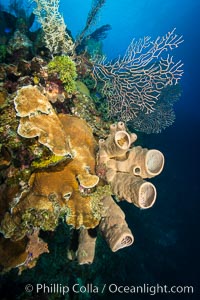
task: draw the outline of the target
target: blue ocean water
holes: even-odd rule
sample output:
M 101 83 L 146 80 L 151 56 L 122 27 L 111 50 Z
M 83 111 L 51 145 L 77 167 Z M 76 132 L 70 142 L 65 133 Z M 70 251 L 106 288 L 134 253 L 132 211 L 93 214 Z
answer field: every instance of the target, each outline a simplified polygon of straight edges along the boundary
M 135 245 L 123 250 L 119 253 L 109 254 L 109 259 L 113 259 L 114 265 L 103 257 L 103 253 L 99 252 L 102 257 L 102 262 L 109 265 L 102 265 L 98 270 L 105 279 L 105 283 L 109 282 L 109 277 L 113 279 L 113 274 L 117 274 L 115 283 L 119 285 L 155 284 L 180 285 L 194 285 L 194 295 L 169 295 L 165 295 L 164 299 L 198 299 L 197 295 L 200 293 L 199 278 L 200 278 L 199 263 L 200 244 L 199 239 L 200 199 L 199 169 L 200 129 L 200 94 L 199 90 L 200 82 L 200 57 L 199 53 L 200 45 L 200 0 L 107 0 L 99 15 L 96 27 L 109 23 L 113 27 L 104 41 L 103 48 L 108 59 L 113 59 L 123 54 L 132 39 L 147 36 L 154 38 L 161 36 L 176 27 L 177 34 L 183 35 L 184 41 L 173 53 L 175 60 L 181 59 L 184 64 L 184 73 L 181 83 L 183 91 L 181 98 L 175 107 L 176 117 L 175 123 L 160 134 L 143 135 L 143 147 L 160 149 L 165 155 L 166 163 L 163 173 L 152 181 L 157 187 L 158 194 L 157 203 L 148 211 L 140 211 L 126 203 L 121 205 L 126 214 L 126 219 L 135 237 Z M 60 0 L 60 7 L 66 23 L 75 38 L 84 26 L 92 1 L 86 0 Z M 115 294 L 110 293 L 106 296 L 111 299 L 135 299 L 139 300 L 150 296 L 139 296 Z M 160 295 L 151 297 L 161 299 Z M 94 272 L 94 276 L 100 276 Z
M 174 28 L 179 35 L 183 35 L 184 41 L 173 53 L 175 59 L 184 61 L 184 73 L 181 83 L 183 91 L 182 97 L 176 105 L 176 120 L 174 124 L 160 134 L 145 136 L 145 146 L 149 148 L 156 148 L 162 150 L 166 158 L 164 173 L 154 180 L 158 191 L 158 197 L 157 202 L 153 208 L 147 211 L 138 211 L 129 209 L 128 205 L 124 204 L 123 208 L 126 212 L 126 217 L 136 237 L 135 246 L 127 249 L 123 257 L 125 284 L 138 283 L 163 283 L 175 285 L 194 285 L 196 294 L 200 292 L 199 280 L 200 276 L 199 265 L 200 242 L 198 238 L 199 234 L 200 203 L 199 166 L 200 110 L 199 82 L 200 58 L 199 54 L 200 44 L 200 21 L 199 17 L 200 11 L 200 0 L 192 0 L 107 0 L 101 11 L 97 25 L 110 24 L 112 28 L 104 42 L 104 51 L 109 59 L 113 59 L 123 54 L 132 39 L 147 36 L 154 38 L 161 36 Z M 72 0 L 70 1 L 61 1 L 61 8 L 67 24 L 75 37 L 80 31 L 86 18 L 91 1 L 85 1 L 84 6 L 81 0 Z M 175 299 L 175 295 L 165 295 L 165 299 Z M 196 295 L 186 296 L 186 299 L 195 299 Z M 114 272 L 121 272 L 117 265 Z M 120 294 L 117 299 L 121 299 Z

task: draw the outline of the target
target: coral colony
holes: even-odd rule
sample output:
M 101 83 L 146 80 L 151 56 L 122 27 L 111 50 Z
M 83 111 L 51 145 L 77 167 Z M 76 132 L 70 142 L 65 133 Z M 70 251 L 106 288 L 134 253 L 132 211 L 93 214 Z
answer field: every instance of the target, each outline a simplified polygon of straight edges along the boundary
M 131 245 L 134 241 L 134 236 L 125 220 L 125 215 L 117 202 L 124 201 L 143 209 L 151 208 L 156 200 L 156 188 L 148 179 L 160 174 L 164 166 L 164 155 L 156 149 L 149 149 L 134 145 L 140 130 L 147 133 L 159 133 L 174 122 L 175 117 L 173 106 L 180 96 L 179 82 L 183 73 L 181 62 L 174 62 L 171 56 L 165 53 L 178 47 L 183 40 L 173 30 L 153 41 L 148 37 L 131 42 L 124 56 L 112 61 L 106 61 L 101 51 L 101 42 L 110 26 L 106 24 L 93 32 L 88 33 L 105 1 L 94 1 L 88 16 L 86 25 L 75 42 L 67 29 L 63 18 L 59 12 L 59 0 L 33 0 L 33 12 L 28 17 L 16 4 L 14 16 L 10 11 L 1 11 L 1 25 L 5 32 L 1 34 L 0 63 L 0 96 L 1 124 L 0 131 L 1 139 L 0 150 L 1 154 L 0 165 L 1 172 L 0 193 L 0 263 L 3 273 L 18 266 L 20 272 L 27 268 L 31 268 L 35 266 L 40 255 L 49 251 L 47 243 L 42 240 L 41 232 L 54 231 L 60 222 L 66 222 L 78 237 L 76 247 L 71 247 L 69 238 L 68 258 L 77 260 L 79 264 L 89 264 L 93 262 L 95 254 L 95 243 L 98 235 L 101 234 L 113 252 Z M 42 27 L 33 32 L 29 30 L 35 20 L 35 16 Z M 132 131 L 137 131 L 137 135 L 128 130 L 127 124 L 132 124 Z M 6 30 L 7 26 L 6 20 L 10 20 L 10 31 Z

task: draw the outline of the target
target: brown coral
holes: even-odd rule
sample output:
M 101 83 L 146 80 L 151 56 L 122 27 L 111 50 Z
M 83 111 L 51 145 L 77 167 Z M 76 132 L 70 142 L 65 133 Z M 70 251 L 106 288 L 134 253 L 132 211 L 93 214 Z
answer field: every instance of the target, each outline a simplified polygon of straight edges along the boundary
M 83 226 L 86 228 L 92 228 L 98 225 L 99 221 L 99 215 L 95 213 L 94 202 L 96 201 L 90 193 L 93 192 L 93 188 L 98 184 L 99 178 L 95 174 L 95 148 L 96 144 L 92 134 L 92 131 L 85 121 L 78 118 L 66 115 L 60 115 L 59 118 L 64 132 L 69 139 L 73 155 L 73 159 L 66 161 L 59 165 L 55 166 L 43 171 L 43 170 L 33 173 L 29 182 L 30 187 L 29 191 L 22 194 L 19 198 L 17 203 L 12 208 L 12 215 L 7 213 L 4 218 L 1 225 L 1 229 L 5 236 L 10 237 L 16 240 L 22 237 L 25 231 L 21 231 L 21 236 L 19 232 L 20 225 L 26 218 L 26 222 L 34 222 L 34 226 L 39 226 L 47 230 L 54 229 L 57 223 L 60 213 L 67 214 L 66 222 L 76 228 Z M 48 215 L 47 219 L 51 223 L 52 214 L 55 218 L 55 224 L 47 225 L 38 215 L 36 220 L 33 220 L 33 209 L 36 214 L 44 212 Z
M 21 117 L 20 122 L 18 128 L 18 134 L 23 137 L 28 138 L 38 137 L 38 141 L 42 144 L 48 147 L 55 155 L 62 156 L 72 156 L 68 138 L 65 134 L 61 123 L 58 117 L 50 103 L 46 97 L 40 92 L 36 86 L 29 85 L 22 88 L 17 92 L 17 95 L 14 100 L 15 108 L 17 112 L 17 115 Z
M 38 136 L 38 141 L 42 144 L 49 148 L 55 155 L 60 156 L 72 156 L 71 150 L 69 145 L 69 141 L 65 135 L 63 129 L 57 116 L 54 112 L 47 115 L 43 114 L 27 117 L 21 118 L 20 123 L 18 129 L 18 134 L 23 137 L 28 138 L 32 138 Z
M 140 146 L 130 148 L 132 143 L 137 139 L 136 134 L 129 134 L 126 130 L 125 125 L 121 122 L 110 126 L 110 134 L 106 140 L 99 140 L 99 153 L 96 161 L 96 143 L 91 129 L 84 120 L 77 117 L 63 114 L 57 115 L 45 97 L 40 97 L 37 88 L 35 104 L 31 104 L 23 111 L 22 103 L 26 103 L 28 97 L 22 96 L 23 92 L 29 92 L 34 87 L 28 87 L 28 91 L 22 88 L 15 99 L 16 110 L 23 115 L 20 120 L 18 132 L 25 137 L 38 136 L 39 142 L 45 145 L 54 152 L 63 154 L 63 150 L 70 149 L 71 157 L 67 160 L 61 160 L 58 164 L 34 171 L 29 180 L 29 187 L 21 191 L 18 189 L 9 204 L 9 208 L 2 206 L 2 220 L 0 229 L 4 236 L 12 243 L 17 243 L 26 239 L 26 246 L 20 253 L 20 265 L 12 262 L 11 267 L 21 265 L 20 269 L 29 268 L 34 266 L 39 255 L 48 251 L 47 245 L 38 237 L 39 229 L 46 230 L 55 230 L 60 217 L 64 217 L 67 223 L 73 226 L 74 230 L 79 229 L 79 243 L 75 256 L 80 264 L 87 264 L 92 263 L 95 253 L 95 246 L 96 236 L 91 235 L 91 230 L 98 228 L 113 252 L 133 244 L 134 238 L 125 220 L 125 214 L 112 198 L 111 194 L 116 195 L 119 200 L 126 200 L 141 208 L 150 208 L 156 200 L 156 190 L 153 184 L 144 180 L 143 178 L 150 178 L 157 175 L 162 171 L 164 164 L 164 157 L 161 151 L 144 149 Z M 10 191 L 5 188 L 5 194 L 9 195 Z M 32 228 L 34 228 L 32 235 L 28 234 Z M 102 180 L 98 188 L 99 176 Z M 41 103 L 38 99 L 43 99 Z
M 0 239 L 0 264 L 1 268 L 5 271 L 8 271 L 13 268 L 18 267 L 25 263 L 27 256 L 26 250 L 27 240 L 26 238 L 16 242 L 14 242 L 9 239 L 5 239 L 5 238 L 1 236 Z
M 15 107 L 18 116 L 23 117 L 29 116 L 32 114 L 41 113 L 45 114 L 49 114 L 51 112 L 52 108 L 52 107 L 48 100 L 39 90 L 36 86 L 29 85 L 29 86 L 22 87 L 21 89 L 17 91 L 17 95 L 14 100 Z

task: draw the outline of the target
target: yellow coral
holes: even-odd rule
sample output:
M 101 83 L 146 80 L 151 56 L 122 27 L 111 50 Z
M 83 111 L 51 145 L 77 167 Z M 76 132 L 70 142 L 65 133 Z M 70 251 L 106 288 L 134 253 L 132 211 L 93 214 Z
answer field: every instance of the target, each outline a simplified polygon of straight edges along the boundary
M 62 161 L 66 160 L 66 157 L 53 155 L 47 159 L 39 161 L 33 161 L 33 163 L 31 165 L 32 167 L 40 169 L 45 168 L 56 165 L 59 163 L 64 162 Z

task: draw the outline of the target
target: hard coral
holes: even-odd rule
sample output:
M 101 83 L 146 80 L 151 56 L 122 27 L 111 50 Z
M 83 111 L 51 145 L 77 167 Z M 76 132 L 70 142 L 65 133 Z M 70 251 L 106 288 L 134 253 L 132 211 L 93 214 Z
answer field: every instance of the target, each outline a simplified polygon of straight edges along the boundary
M 0 237 L 0 265 L 4 272 L 8 271 L 13 268 L 18 267 L 20 272 L 27 268 L 33 268 L 36 264 L 38 258 L 42 253 L 48 252 L 48 246 L 42 239 L 38 237 L 39 232 L 40 231 L 36 230 L 30 233 L 24 238 L 18 241 L 12 241 L 8 239 L 4 239 L 3 237 Z
M 52 111 L 52 107 L 48 100 L 39 90 L 36 86 L 29 85 L 24 87 L 19 90 L 18 89 L 17 95 L 14 100 L 15 108 L 17 112 L 17 115 L 21 117 L 26 117 L 35 114 L 43 113 L 44 114 L 48 114 Z
M 34 199 L 36 195 L 42 195 L 48 199 L 54 194 L 57 198 L 60 206 L 65 206 L 69 209 L 69 213 L 67 215 L 67 223 L 77 228 L 84 226 L 88 228 L 95 227 L 98 223 L 98 219 L 95 218 L 92 212 L 92 198 L 83 194 L 97 185 L 99 178 L 94 174 L 95 166 L 95 142 L 91 130 L 84 121 L 78 118 L 65 115 L 60 115 L 59 118 L 63 126 L 65 134 L 69 136 L 70 144 L 73 154 L 73 159 L 63 166 L 56 169 L 48 170 L 44 172 L 36 172 L 32 188 L 32 193 L 28 196 Z
M 22 88 L 18 90 L 17 95 L 14 100 L 15 108 L 17 112 L 17 115 L 21 117 L 20 122 L 18 128 L 18 134 L 23 137 L 28 138 L 32 138 L 37 136 L 40 143 L 48 147 L 55 155 L 62 156 L 72 156 L 70 148 L 68 139 L 63 130 L 62 125 L 58 117 L 50 103 L 46 97 L 40 92 L 36 86 L 29 85 Z
M 95 174 L 95 141 L 92 134 L 92 131 L 85 121 L 78 118 L 66 115 L 60 115 L 59 119 L 62 123 L 65 134 L 69 136 L 70 144 L 73 154 L 73 159 L 62 164 L 48 169 L 45 171 L 38 171 L 33 173 L 29 181 L 29 190 L 14 198 L 10 206 L 12 211 L 5 214 L 1 224 L 1 231 L 6 238 L 11 238 L 14 240 L 22 239 L 32 227 L 41 228 L 44 230 L 54 230 L 58 223 L 59 218 L 66 215 L 66 222 L 76 228 L 80 228 L 82 226 L 86 228 L 92 228 L 97 226 L 99 222 L 101 214 L 97 212 L 102 208 L 97 204 L 101 201 L 95 197 L 95 193 L 90 194 L 98 183 L 99 179 Z

